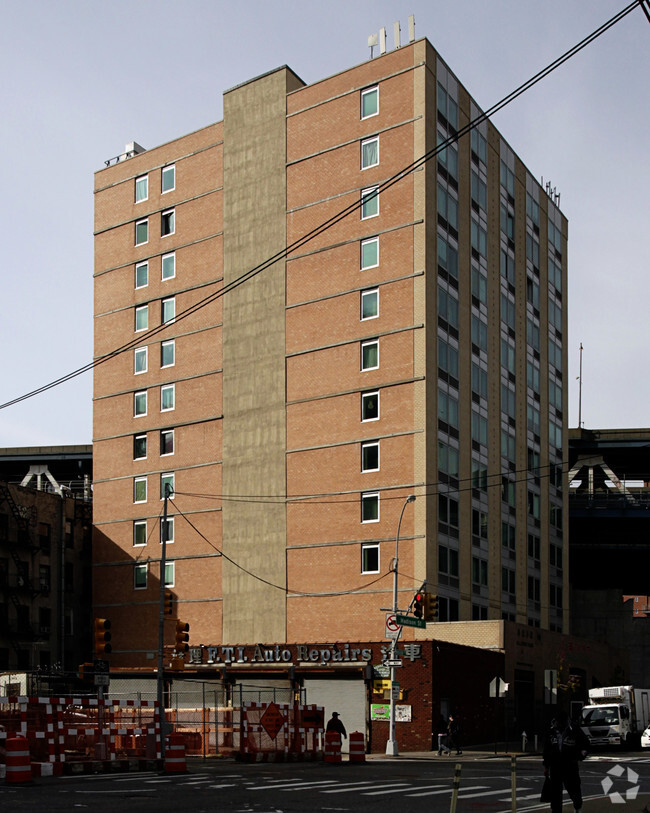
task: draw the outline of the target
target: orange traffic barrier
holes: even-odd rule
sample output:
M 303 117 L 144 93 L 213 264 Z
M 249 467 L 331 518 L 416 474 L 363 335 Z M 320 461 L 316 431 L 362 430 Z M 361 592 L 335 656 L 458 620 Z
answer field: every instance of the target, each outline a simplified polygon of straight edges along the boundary
M 5 783 L 10 784 L 27 783 L 32 781 L 32 771 L 30 753 L 28 740 L 24 737 L 18 736 L 6 740 L 6 768 Z
M 187 773 L 185 750 L 185 745 L 183 736 L 179 734 L 170 734 L 168 740 L 165 751 L 165 773 Z
M 324 762 L 340 763 L 342 761 L 341 752 L 341 738 L 339 732 L 329 732 L 325 734 L 325 739 Z
M 349 760 L 352 762 L 365 762 L 365 738 L 363 732 L 351 732 L 349 736 Z

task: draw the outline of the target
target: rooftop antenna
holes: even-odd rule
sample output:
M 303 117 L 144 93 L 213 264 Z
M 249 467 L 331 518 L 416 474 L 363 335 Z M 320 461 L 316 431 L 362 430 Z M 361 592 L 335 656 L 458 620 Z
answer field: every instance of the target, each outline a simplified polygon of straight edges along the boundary
M 394 24 L 394 39 L 395 49 L 399 49 L 401 46 L 401 31 L 400 22 L 396 21 Z
M 582 397 L 582 370 L 583 350 L 583 346 L 580 342 L 579 370 L 579 407 L 578 424 L 578 428 L 581 429 L 582 427 L 581 411 Z
M 372 59 L 374 55 L 373 53 L 373 49 L 378 43 L 378 36 L 375 32 L 368 37 L 368 46 L 370 49 L 370 59 Z
M 409 42 L 413 42 L 415 39 L 415 17 L 412 13 L 408 18 L 409 38 Z
M 386 54 L 386 27 L 381 27 L 379 31 L 379 41 L 380 55 Z

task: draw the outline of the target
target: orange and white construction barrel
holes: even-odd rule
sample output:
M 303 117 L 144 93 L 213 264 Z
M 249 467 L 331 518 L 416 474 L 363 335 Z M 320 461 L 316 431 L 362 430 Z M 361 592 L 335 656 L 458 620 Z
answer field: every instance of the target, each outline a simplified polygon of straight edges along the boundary
M 325 735 L 325 739 L 324 762 L 339 763 L 342 761 L 341 752 L 341 735 L 337 732 L 327 732 Z
M 168 742 L 165 749 L 165 773 L 187 773 L 185 750 L 185 744 L 183 736 L 179 734 L 170 734 L 168 738 Z
M 24 737 L 19 736 L 10 738 L 6 740 L 6 763 L 5 784 L 18 784 L 31 782 L 33 778 L 28 740 Z
M 365 762 L 366 755 L 365 754 L 365 738 L 363 732 L 351 732 L 349 736 L 349 760 L 352 762 Z

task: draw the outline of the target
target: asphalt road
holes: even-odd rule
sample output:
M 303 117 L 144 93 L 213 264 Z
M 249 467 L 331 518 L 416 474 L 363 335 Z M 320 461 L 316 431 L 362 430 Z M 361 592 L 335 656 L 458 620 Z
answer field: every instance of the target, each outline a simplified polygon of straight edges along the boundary
M 452 799 L 455 759 L 374 759 L 361 764 L 345 763 L 334 765 L 325 763 L 247 764 L 232 762 L 193 762 L 188 774 L 166 775 L 148 773 L 37 779 L 29 786 L 0 785 L 0 810 L 15 813 L 23 811 L 90 811 L 94 813 L 136 813 L 154 811 L 177 811 L 233 813 L 315 813 L 319 812 L 391 813 L 403 805 L 408 813 L 441 813 L 449 811 Z M 638 813 L 643 810 L 650 788 L 650 759 L 642 757 L 614 757 L 590 758 L 582 766 L 585 813 L 601 813 L 612 808 L 612 800 L 604 793 L 603 780 L 611 780 L 610 793 L 620 793 L 625 807 L 617 803 L 612 813 Z M 511 764 L 509 757 L 462 760 L 456 813 L 512 813 Z M 516 786 L 517 811 L 549 810 L 548 805 L 540 805 L 539 798 L 543 776 L 539 757 L 517 759 Z M 638 785 L 638 789 L 628 801 L 624 794 Z

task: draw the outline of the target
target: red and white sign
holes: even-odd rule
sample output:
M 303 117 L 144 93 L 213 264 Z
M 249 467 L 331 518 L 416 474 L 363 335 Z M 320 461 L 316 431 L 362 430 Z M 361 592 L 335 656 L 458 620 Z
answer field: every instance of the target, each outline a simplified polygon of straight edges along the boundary
M 385 620 L 385 638 L 398 638 L 401 632 L 402 627 L 397 622 L 395 613 L 386 613 Z

